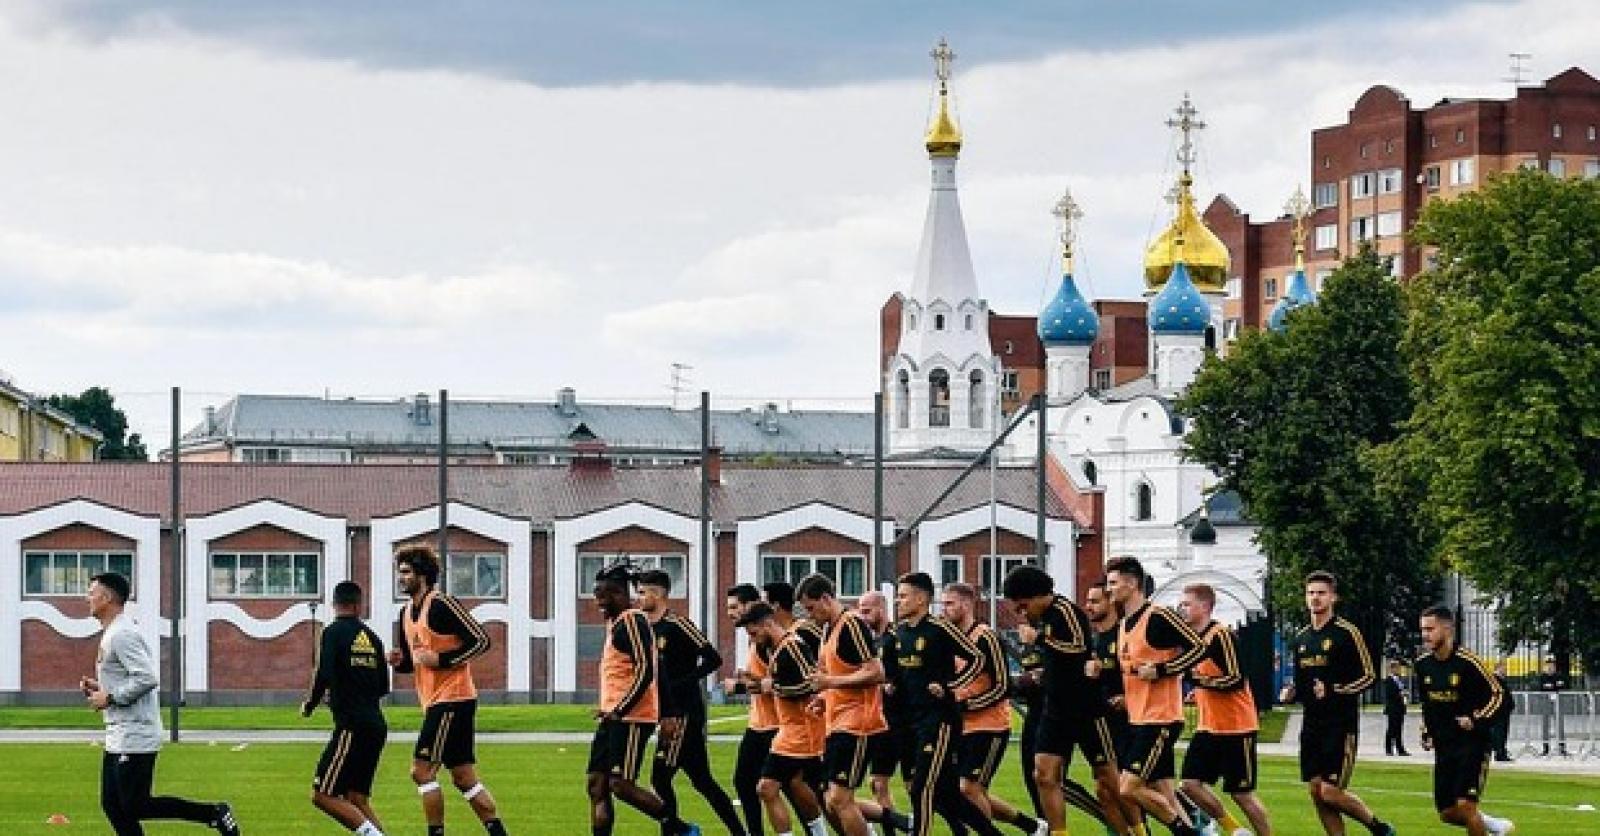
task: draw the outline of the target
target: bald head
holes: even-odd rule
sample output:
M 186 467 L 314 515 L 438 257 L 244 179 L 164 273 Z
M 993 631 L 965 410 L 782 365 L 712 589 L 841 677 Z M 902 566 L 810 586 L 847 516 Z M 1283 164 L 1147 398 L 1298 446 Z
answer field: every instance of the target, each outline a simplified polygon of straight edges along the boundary
M 886 630 L 889 620 L 887 599 L 882 592 L 874 590 L 865 593 L 858 599 L 857 612 L 875 632 L 881 633 Z

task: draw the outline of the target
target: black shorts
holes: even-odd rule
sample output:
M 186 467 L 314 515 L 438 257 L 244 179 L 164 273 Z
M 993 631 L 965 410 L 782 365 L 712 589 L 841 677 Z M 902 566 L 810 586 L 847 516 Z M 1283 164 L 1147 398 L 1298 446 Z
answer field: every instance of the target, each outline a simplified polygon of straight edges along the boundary
M 854 790 L 859 787 L 864 779 L 873 760 L 873 749 L 882 735 L 858 735 L 847 732 L 835 732 L 828 734 L 825 742 L 824 767 L 827 782 Z
M 414 751 L 414 759 L 451 768 L 476 762 L 474 747 L 477 700 L 435 703 L 427 708 Z
M 1009 731 L 966 732 L 962 737 L 958 757 L 960 778 L 988 787 L 1003 759 L 1009 740 Z
M 914 743 L 904 729 L 891 728 L 873 736 L 869 743 L 869 773 L 873 776 L 891 777 L 898 772 L 903 778 L 908 778 L 915 759 L 915 748 Z
M 1433 790 L 1436 809 L 1442 812 L 1462 800 L 1478 802 L 1484 789 L 1490 762 L 1491 747 L 1486 740 L 1469 739 L 1436 746 Z
M 822 785 L 825 774 L 823 770 L 823 759 L 819 757 L 799 758 L 785 756 L 769 751 L 761 768 L 761 778 L 774 780 L 787 785 L 795 776 L 800 776 L 808 786 L 815 787 Z
M 1342 788 L 1346 787 L 1352 776 L 1357 750 L 1358 738 L 1356 724 L 1303 725 L 1299 738 L 1299 753 L 1300 777 L 1303 783 L 1317 778 Z
M 1034 743 L 1036 753 L 1057 756 L 1070 763 L 1074 749 L 1082 751 L 1084 758 L 1092 767 L 1115 763 L 1117 751 L 1108 722 L 1104 717 L 1065 716 L 1052 713 L 1047 708 L 1038 726 L 1037 736 Z
M 313 789 L 330 796 L 339 797 L 351 793 L 370 795 L 375 775 L 387 738 L 387 728 L 383 726 L 357 726 L 353 727 L 336 727 L 319 760 L 313 782 Z
M 602 773 L 632 781 L 637 779 L 645 757 L 648 742 L 655 728 L 654 723 L 632 723 L 614 719 L 600 721 L 593 738 L 586 772 L 591 774 Z
M 1214 784 L 1221 780 L 1223 790 L 1229 794 L 1255 791 L 1257 776 L 1257 733 L 1220 734 L 1198 730 L 1190 740 L 1183 763 L 1181 777 L 1186 780 L 1194 779 L 1207 784 Z
M 703 715 L 684 717 L 680 733 L 670 741 L 665 741 L 658 735 L 655 756 L 655 761 L 657 765 L 676 769 L 687 765 L 709 764 L 706 719 Z
M 1131 739 L 1127 752 L 1120 752 L 1120 770 L 1135 775 L 1147 783 L 1174 778 L 1176 774 L 1174 748 L 1183 730 L 1183 721 L 1163 724 L 1132 724 Z

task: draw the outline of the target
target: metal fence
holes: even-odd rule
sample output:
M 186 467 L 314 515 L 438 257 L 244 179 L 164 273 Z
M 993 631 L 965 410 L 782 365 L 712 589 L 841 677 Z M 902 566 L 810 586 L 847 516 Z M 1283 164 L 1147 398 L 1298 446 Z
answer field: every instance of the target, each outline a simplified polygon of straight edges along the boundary
M 1536 691 L 1514 691 L 1515 709 L 1506 724 L 1504 750 L 1513 757 L 1600 759 L 1600 693 L 1585 691 L 1548 692 Z

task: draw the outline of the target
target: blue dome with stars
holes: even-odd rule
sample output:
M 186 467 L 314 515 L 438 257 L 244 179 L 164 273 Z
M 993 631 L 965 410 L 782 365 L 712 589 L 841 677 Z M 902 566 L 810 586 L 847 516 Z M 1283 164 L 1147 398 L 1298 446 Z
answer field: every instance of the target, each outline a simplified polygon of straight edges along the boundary
M 1291 278 L 1288 288 L 1269 315 L 1268 328 L 1273 331 L 1283 331 L 1287 325 L 1287 316 L 1291 311 L 1314 304 L 1316 298 L 1306 278 L 1303 268 L 1298 268 Z
M 1185 263 L 1181 260 L 1176 263 L 1166 284 L 1150 303 L 1148 314 L 1152 333 L 1179 335 L 1203 335 L 1210 323 L 1210 306 L 1206 299 L 1192 281 Z
M 1059 291 L 1041 313 L 1038 322 L 1038 334 L 1045 345 L 1091 345 L 1098 335 L 1098 318 L 1091 306 L 1076 286 L 1073 276 L 1068 272 L 1063 275 Z

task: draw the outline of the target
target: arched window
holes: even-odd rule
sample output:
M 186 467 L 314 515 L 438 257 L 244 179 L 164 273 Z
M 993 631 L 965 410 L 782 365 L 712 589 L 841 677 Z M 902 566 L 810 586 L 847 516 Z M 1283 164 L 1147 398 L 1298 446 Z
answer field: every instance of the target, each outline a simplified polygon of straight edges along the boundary
M 1215 353 L 1217 349 L 1217 340 L 1215 327 L 1208 325 L 1204 333 L 1204 344 L 1205 350 L 1209 353 Z
M 1086 459 L 1083 463 L 1083 471 L 1087 480 L 1090 485 L 1097 485 L 1097 465 L 1091 460 Z
M 1135 514 L 1135 520 L 1146 521 L 1153 519 L 1153 490 L 1147 482 L 1140 482 L 1137 487 L 1135 501 L 1136 505 Z
M 944 330 L 945 324 L 945 318 L 943 314 L 935 314 L 935 330 L 940 331 Z
M 973 330 L 973 316 L 970 314 L 965 314 L 965 330 L 969 331 Z
M 950 427 L 950 378 L 948 372 L 942 369 L 934 369 L 929 376 L 929 427 Z
M 981 370 L 974 369 L 970 376 L 969 405 L 970 428 L 979 429 L 984 428 L 985 406 L 987 401 L 984 383 L 984 376 Z
M 907 331 L 915 331 L 917 327 L 917 318 L 915 314 L 908 314 L 908 320 Z
M 910 397 L 909 374 L 904 370 L 898 372 L 895 393 L 895 400 L 896 426 L 901 429 L 909 428 Z

